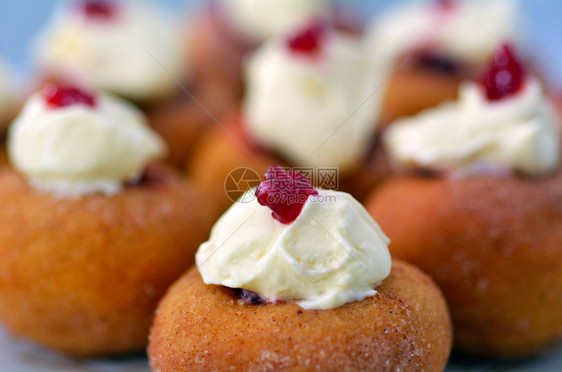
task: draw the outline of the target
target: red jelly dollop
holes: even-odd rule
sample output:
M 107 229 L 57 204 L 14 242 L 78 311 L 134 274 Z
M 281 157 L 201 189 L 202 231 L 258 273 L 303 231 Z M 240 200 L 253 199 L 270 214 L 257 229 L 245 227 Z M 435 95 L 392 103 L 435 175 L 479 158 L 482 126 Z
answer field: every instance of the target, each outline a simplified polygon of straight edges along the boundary
M 526 76 L 526 73 L 522 65 L 516 56 L 512 47 L 508 44 L 502 44 L 495 52 L 489 64 L 479 82 L 483 85 L 486 91 L 487 100 L 493 101 L 500 100 L 516 93 L 523 87 Z
M 95 96 L 80 89 L 72 86 L 60 86 L 53 84 L 49 84 L 43 90 L 42 94 L 48 106 L 55 108 L 61 108 L 74 105 L 85 105 L 91 107 L 95 107 L 97 103 L 97 100 Z
M 114 18 L 116 14 L 117 10 L 117 4 L 111 1 L 97 0 L 84 0 L 81 5 L 81 9 L 88 18 L 106 20 L 110 20 Z
M 293 52 L 314 56 L 318 54 L 321 49 L 322 44 L 326 31 L 326 25 L 322 22 L 318 21 L 299 31 L 296 34 L 289 38 L 287 42 L 289 47 Z
M 299 215 L 305 203 L 311 195 L 318 195 L 318 191 L 313 187 L 309 179 L 296 170 L 285 171 L 280 165 L 271 165 L 265 173 L 266 180 L 259 185 L 256 190 L 256 196 L 260 205 L 265 206 L 271 209 L 273 218 L 284 224 L 288 224 L 294 221 Z
M 441 10 L 450 11 L 456 8 L 458 1 L 459 0 L 437 0 L 437 4 Z

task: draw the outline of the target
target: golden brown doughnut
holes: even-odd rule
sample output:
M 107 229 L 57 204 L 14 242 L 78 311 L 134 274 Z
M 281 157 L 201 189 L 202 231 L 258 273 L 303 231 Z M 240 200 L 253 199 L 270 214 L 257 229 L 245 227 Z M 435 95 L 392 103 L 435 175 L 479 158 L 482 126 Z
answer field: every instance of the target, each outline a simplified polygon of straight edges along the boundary
M 457 98 L 458 90 L 460 84 L 463 79 L 462 75 L 432 70 L 418 66 L 414 63 L 410 63 L 407 59 L 396 64 L 396 68 L 387 84 L 385 96 L 382 105 L 381 119 L 382 123 L 390 124 L 397 119 L 404 116 L 411 116 L 427 108 L 433 107 L 447 100 L 452 100 Z
M 482 176 L 459 180 L 436 178 L 398 178 L 391 180 L 374 193 L 366 207 L 392 241 L 389 247 L 392 255 L 418 266 L 433 278 L 443 291 L 451 309 L 455 333 L 455 344 L 458 349 L 473 353 L 492 356 L 510 356 L 527 354 L 542 350 L 562 336 L 562 209 L 562 174 L 540 179 Z
M 388 178 L 393 172 L 390 165 L 389 160 L 382 142 L 383 130 L 376 137 L 369 150 L 367 156 L 363 158 L 352 172 L 340 175 L 339 189 L 351 194 L 358 200 L 362 202 L 368 195 Z
M 5 141 L 4 139 L 0 144 L 0 169 L 1 169 L 10 165 L 9 158 Z
M 154 165 L 147 170 L 143 180 L 137 185 L 129 186 L 114 196 L 92 195 L 75 198 L 59 198 L 37 192 L 28 186 L 26 180 L 12 169 L 6 168 L 0 172 L 0 276 L 0 319 L 11 332 L 65 353 L 82 356 L 96 356 L 140 351 L 145 347 L 152 314 L 158 301 L 172 282 L 194 262 L 194 254 L 199 244 L 205 240 L 216 215 L 202 192 L 167 168 Z
M 205 85 L 220 85 L 224 91 L 232 92 L 232 97 L 238 101 L 242 98 L 243 84 L 241 71 L 243 61 L 247 54 L 256 47 L 256 43 L 247 40 L 229 27 L 221 14 L 220 5 L 211 3 L 197 13 L 195 17 L 191 17 L 190 24 L 186 32 L 190 34 L 187 38 L 190 59 L 188 69 Z
M 394 260 L 391 274 L 378 289 L 375 296 L 330 310 L 304 310 L 293 301 L 255 306 L 240 300 L 235 290 L 226 287 L 205 285 L 196 269 L 192 269 L 173 285 L 161 302 L 151 331 L 148 352 L 151 365 L 154 371 L 219 370 L 258 371 L 300 371 L 309 370 L 332 371 L 374 371 L 393 370 L 416 371 L 442 371 L 447 361 L 452 341 L 450 320 L 445 302 L 439 290 L 427 276 L 417 269 L 399 260 Z
M 224 90 L 219 86 L 207 85 L 193 88 L 187 87 L 188 92 L 178 91 L 173 99 L 155 104 L 141 106 L 147 116 L 150 126 L 164 139 L 168 146 L 167 162 L 179 168 L 183 168 L 199 142 L 207 132 L 219 126 L 215 121 L 233 108 L 237 102 L 230 92 Z

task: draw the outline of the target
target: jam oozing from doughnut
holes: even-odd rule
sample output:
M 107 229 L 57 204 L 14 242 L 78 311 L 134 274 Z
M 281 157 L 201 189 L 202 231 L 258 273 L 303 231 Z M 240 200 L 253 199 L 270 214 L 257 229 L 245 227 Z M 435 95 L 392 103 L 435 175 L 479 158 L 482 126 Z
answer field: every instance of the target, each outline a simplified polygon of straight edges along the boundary
M 522 65 L 516 56 L 512 47 L 508 44 L 502 44 L 495 52 L 489 64 L 479 82 L 484 86 L 486 93 L 487 99 L 491 101 L 496 101 L 512 95 L 518 92 L 524 84 L 526 73 Z
M 287 41 L 289 47 L 293 52 L 313 56 L 317 55 L 321 49 L 322 44 L 326 31 L 326 25 L 321 22 L 315 22 L 301 30 L 291 37 Z
M 287 172 L 279 165 L 271 165 L 265 173 L 265 181 L 260 184 L 256 190 L 256 196 L 260 205 L 265 206 L 271 209 L 273 218 L 284 224 L 288 224 L 294 221 L 299 215 L 305 203 L 311 195 L 318 195 L 318 191 L 314 188 L 308 178 L 297 171 L 291 170 Z
M 61 108 L 76 105 L 83 105 L 91 107 L 96 107 L 97 103 L 96 97 L 92 94 L 90 94 L 78 88 L 70 86 L 60 86 L 53 84 L 49 84 L 44 89 L 42 93 L 44 99 L 48 106 L 55 108 Z
M 263 297 L 259 294 L 255 292 L 243 289 L 236 289 L 237 295 L 243 300 L 253 305 L 262 305 L 266 303 L 267 303 L 267 299 Z
M 117 9 L 117 5 L 113 2 L 105 0 L 84 0 L 81 5 L 81 8 L 84 14 L 89 18 L 93 19 L 106 20 L 110 20 L 114 18 L 116 14 Z
M 450 58 L 435 53 L 427 52 L 421 52 L 417 57 L 416 61 L 419 66 L 425 69 L 441 73 L 448 74 L 455 74 L 459 73 L 460 69 L 458 63 Z

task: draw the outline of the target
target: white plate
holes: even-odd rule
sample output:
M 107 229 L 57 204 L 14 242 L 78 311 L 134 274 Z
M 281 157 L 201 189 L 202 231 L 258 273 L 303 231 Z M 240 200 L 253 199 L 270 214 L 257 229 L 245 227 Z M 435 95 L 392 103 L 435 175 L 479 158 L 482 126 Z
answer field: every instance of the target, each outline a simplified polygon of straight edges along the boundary
M 81 360 L 69 358 L 46 350 L 22 340 L 12 337 L 0 328 L 0 372 L 7 372 L 145 372 L 150 372 L 145 356 L 109 359 Z M 537 358 L 521 361 L 513 361 L 505 362 L 481 360 L 475 360 L 465 357 L 454 356 L 446 369 L 447 372 L 457 372 L 472 371 L 476 372 L 491 371 L 514 371 L 519 372 L 528 371 L 547 372 L 562 371 L 562 345 L 550 353 Z
M 20 339 L 17 339 L 7 334 L 4 330 L 0 329 L 0 372 L 150 372 L 147 361 L 145 356 L 110 359 L 82 360 L 69 358 L 65 356 L 49 351 Z

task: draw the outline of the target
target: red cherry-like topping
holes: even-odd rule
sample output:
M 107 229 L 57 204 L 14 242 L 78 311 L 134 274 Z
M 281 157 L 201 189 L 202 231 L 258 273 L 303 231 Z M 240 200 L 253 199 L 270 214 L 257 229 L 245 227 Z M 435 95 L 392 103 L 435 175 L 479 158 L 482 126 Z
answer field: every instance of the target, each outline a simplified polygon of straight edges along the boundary
M 314 188 L 308 178 L 297 171 L 291 170 L 287 172 L 279 165 L 271 165 L 265 173 L 266 180 L 259 185 L 256 190 L 256 196 L 260 205 L 265 206 L 271 209 L 273 218 L 284 224 L 288 224 L 294 221 L 299 215 L 305 203 L 311 195 L 318 195 L 318 191 Z
M 458 4 L 458 0 L 437 0 L 437 4 L 441 10 L 450 11 L 455 9 Z
M 326 26 L 323 22 L 317 21 L 300 30 L 288 39 L 287 43 L 292 52 L 315 56 L 320 51 L 323 39 L 324 39 L 326 31 Z
M 516 93 L 522 88 L 526 77 L 526 73 L 522 65 L 516 56 L 512 47 L 508 44 L 502 44 L 495 52 L 489 64 L 479 82 L 485 87 L 487 99 L 493 101 L 500 100 Z
M 55 108 L 61 108 L 74 105 L 85 105 L 91 107 L 95 107 L 97 103 L 96 97 L 92 94 L 87 93 L 75 87 L 69 86 L 60 86 L 53 84 L 49 84 L 43 90 L 42 94 L 48 106 Z
M 81 5 L 81 8 L 83 12 L 87 17 L 92 19 L 109 20 L 113 19 L 117 11 L 117 6 L 114 2 L 101 0 L 84 0 Z

